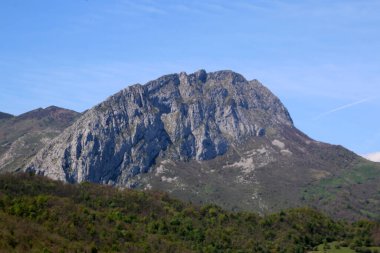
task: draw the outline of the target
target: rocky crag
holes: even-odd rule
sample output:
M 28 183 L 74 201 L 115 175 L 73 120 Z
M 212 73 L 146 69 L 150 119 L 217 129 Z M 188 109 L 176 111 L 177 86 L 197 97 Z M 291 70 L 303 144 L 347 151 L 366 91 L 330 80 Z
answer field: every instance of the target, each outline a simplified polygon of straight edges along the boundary
M 277 97 L 256 80 L 248 81 L 241 75 L 230 71 L 221 71 L 209 73 L 202 70 L 189 75 L 185 73 L 167 75 L 143 85 L 137 84 L 128 87 L 87 111 L 72 125 L 40 151 L 27 166 L 26 170 L 71 183 L 88 181 L 125 187 L 165 190 L 177 197 L 199 203 L 212 202 L 230 209 L 246 209 L 267 212 L 300 205 L 314 205 L 338 217 L 356 218 L 366 216 L 376 216 L 379 210 L 379 166 L 363 159 L 342 147 L 325 144 L 313 140 L 296 129 L 287 110 Z M 362 200 L 363 191 L 374 200 L 364 206 Z M 351 206 L 350 210 L 346 208 L 348 202 Z

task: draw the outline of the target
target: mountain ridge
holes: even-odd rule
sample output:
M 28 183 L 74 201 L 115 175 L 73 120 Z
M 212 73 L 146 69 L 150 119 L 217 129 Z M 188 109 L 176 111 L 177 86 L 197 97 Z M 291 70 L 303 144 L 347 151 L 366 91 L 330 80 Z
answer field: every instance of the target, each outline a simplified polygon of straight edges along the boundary
M 241 75 L 232 71 L 208 72 L 201 70 L 191 74 L 183 73 L 166 75 L 142 85 L 138 84 L 127 87 L 84 113 L 77 121 L 37 153 L 25 169 L 51 178 L 73 183 L 86 181 L 132 188 L 164 190 L 176 197 L 198 203 L 214 203 L 231 210 L 253 210 L 264 213 L 302 205 L 311 205 L 327 211 L 333 216 L 356 219 L 369 216 L 376 219 L 380 210 L 380 198 L 377 193 L 380 167 L 363 159 L 345 148 L 315 141 L 304 134 L 295 127 L 289 113 L 280 100 L 257 80 L 248 81 Z M 362 192 L 371 197 L 371 201 L 364 205 Z M 351 203 L 351 209 L 344 208 Z
M 240 74 L 229 71 L 220 71 L 207 74 L 203 69 L 188 76 L 184 73 L 167 75 L 150 82 L 143 86 L 139 84 L 130 86 L 110 97 L 104 102 L 96 106 L 85 114 L 80 120 L 85 121 L 86 116 L 90 122 L 94 119 L 101 117 L 103 130 L 110 126 L 117 129 L 119 124 L 128 135 L 133 135 L 130 141 L 130 146 L 135 145 L 143 137 L 149 138 L 144 132 L 153 131 L 160 147 L 155 146 L 147 148 L 166 150 L 170 143 L 178 143 L 184 146 L 176 152 L 180 159 L 188 159 L 194 157 L 198 160 L 208 160 L 226 152 L 228 141 L 239 141 L 243 137 L 254 135 L 263 135 L 265 130 L 260 125 L 275 123 L 289 125 L 293 124 L 289 114 L 286 109 L 278 99 L 265 88 L 256 81 L 247 82 Z M 215 90 L 211 90 L 217 81 L 228 79 L 227 85 L 230 92 L 234 98 L 230 98 L 227 89 L 222 86 Z M 138 165 L 140 170 L 145 171 L 151 166 L 153 158 Z M 244 83 L 253 96 L 240 99 L 244 91 L 241 83 Z M 186 122 L 182 126 L 180 121 L 184 119 L 188 113 L 192 113 L 191 122 Z M 140 115 L 143 119 L 139 125 L 126 121 L 130 118 L 139 119 Z M 272 107 L 268 104 L 262 103 L 261 95 L 271 103 L 275 103 L 277 107 Z M 243 109 L 238 112 L 244 116 L 238 123 L 236 112 L 238 107 Z M 253 108 L 264 115 L 257 116 L 248 110 Z M 116 138 L 120 138 L 120 142 L 125 140 L 123 135 L 116 132 Z M 176 129 L 171 126 L 172 120 L 177 120 Z M 127 129 L 131 126 L 144 128 L 140 131 L 135 129 Z M 71 128 L 76 128 L 84 122 L 77 123 Z M 249 120 L 256 120 L 257 124 L 252 125 Z M 219 114 L 217 119 L 212 120 L 215 113 Z M 254 90 L 261 89 L 264 91 L 259 94 Z M 91 126 L 93 130 L 97 132 L 97 126 Z M 205 87 L 207 77 L 210 80 Z M 160 150 L 153 150 L 157 155 Z M 123 108 L 124 104 L 128 105 L 128 108 Z M 193 142 L 187 147 L 187 142 Z M 88 134 L 84 128 L 82 132 Z M 77 143 L 78 147 L 84 143 Z M 233 86 L 240 84 L 238 88 Z M 182 118 L 178 119 L 178 113 Z M 129 127 L 124 127 L 124 123 Z
M 0 120 L 7 119 L 14 117 L 14 115 L 8 113 L 2 112 L 0 112 Z
M 55 106 L 51 106 L 44 108 L 38 108 L 19 115 L 6 118 L 0 121 L 0 172 L 18 170 L 24 167 L 29 160 L 47 143 L 73 122 L 79 115 L 79 113 L 66 109 Z

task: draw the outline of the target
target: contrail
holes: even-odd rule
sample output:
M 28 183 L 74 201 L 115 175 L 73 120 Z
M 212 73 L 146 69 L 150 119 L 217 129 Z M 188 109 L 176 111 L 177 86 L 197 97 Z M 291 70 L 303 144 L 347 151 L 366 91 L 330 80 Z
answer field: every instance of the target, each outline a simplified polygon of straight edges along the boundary
M 354 106 L 360 104 L 367 102 L 373 99 L 375 97 L 369 97 L 355 102 L 344 105 L 328 111 L 321 114 L 313 118 L 313 120 L 317 120 L 323 117 L 338 111 L 340 111 Z

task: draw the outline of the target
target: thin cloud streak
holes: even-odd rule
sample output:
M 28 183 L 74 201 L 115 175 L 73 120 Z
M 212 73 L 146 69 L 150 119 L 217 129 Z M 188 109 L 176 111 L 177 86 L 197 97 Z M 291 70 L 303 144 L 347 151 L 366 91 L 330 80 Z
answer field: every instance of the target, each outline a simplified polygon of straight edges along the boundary
M 323 113 L 313 118 L 313 120 L 319 120 L 321 118 L 336 112 L 344 110 L 357 105 L 368 102 L 369 101 L 374 99 L 374 97 L 371 97 L 367 98 L 351 103 L 338 107 Z
M 124 4 L 128 7 L 132 8 L 135 10 L 142 12 L 154 14 L 167 14 L 167 13 L 164 9 L 159 7 L 152 2 L 148 2 L 142 1 L 144 2 L 138 1 L 125 1 Z

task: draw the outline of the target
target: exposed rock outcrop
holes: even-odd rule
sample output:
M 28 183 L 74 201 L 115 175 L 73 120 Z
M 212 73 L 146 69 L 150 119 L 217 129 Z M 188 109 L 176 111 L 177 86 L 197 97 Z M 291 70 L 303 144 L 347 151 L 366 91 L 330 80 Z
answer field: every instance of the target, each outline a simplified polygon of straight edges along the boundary
M 196 203 L 214 203 L 232 210 L 255 210 L 263 213 L 301 205 L 312 205 L 340 218 L 356 219 L 365 216 L 375 217 L 380 211 L 380 166 L 365 160 L 345 148 L 314 141 L 295 127 L 287 110 L 278 98 L 256 80 L 248 81 L 241 75 L 230 71 L 221 71 L 209 73 L 202 70 L 189 75 L 185 73 L 167 75 L 143 85 L 137 84 L 124 89 L 86 112 L 72 125 L 40 151 L 27 166 L 26 170 L 71 183 L 88 181 L 125 187 L 132 187 L 165 191 L 176 197 Z
M 191 159 L 200 160 L 209 160 L 226 153 L 232 143 L 239 143 L 251 136 L 263 136 L 268 127 L 276 128 L 283 125 L 292 126 L 292 121 L 287 111 L 278 98 L 256 80 L 248 81 L 241 75 L 228 70 L 210 73 L 201 70 L 191 75 L 184 73 L 167 75 L 143 85 L 137 84 L 129 87 L 112 96 L 102 103 L 89 110 L 72 126 L 40 152 L 28 166 L 28 170 L 32 170 L 56 179 L 72 182 L 88 181 L 128 185 L 128 180 L 138 174 L 149 171 L 158 156 L 163 156 L 183 161 Z

